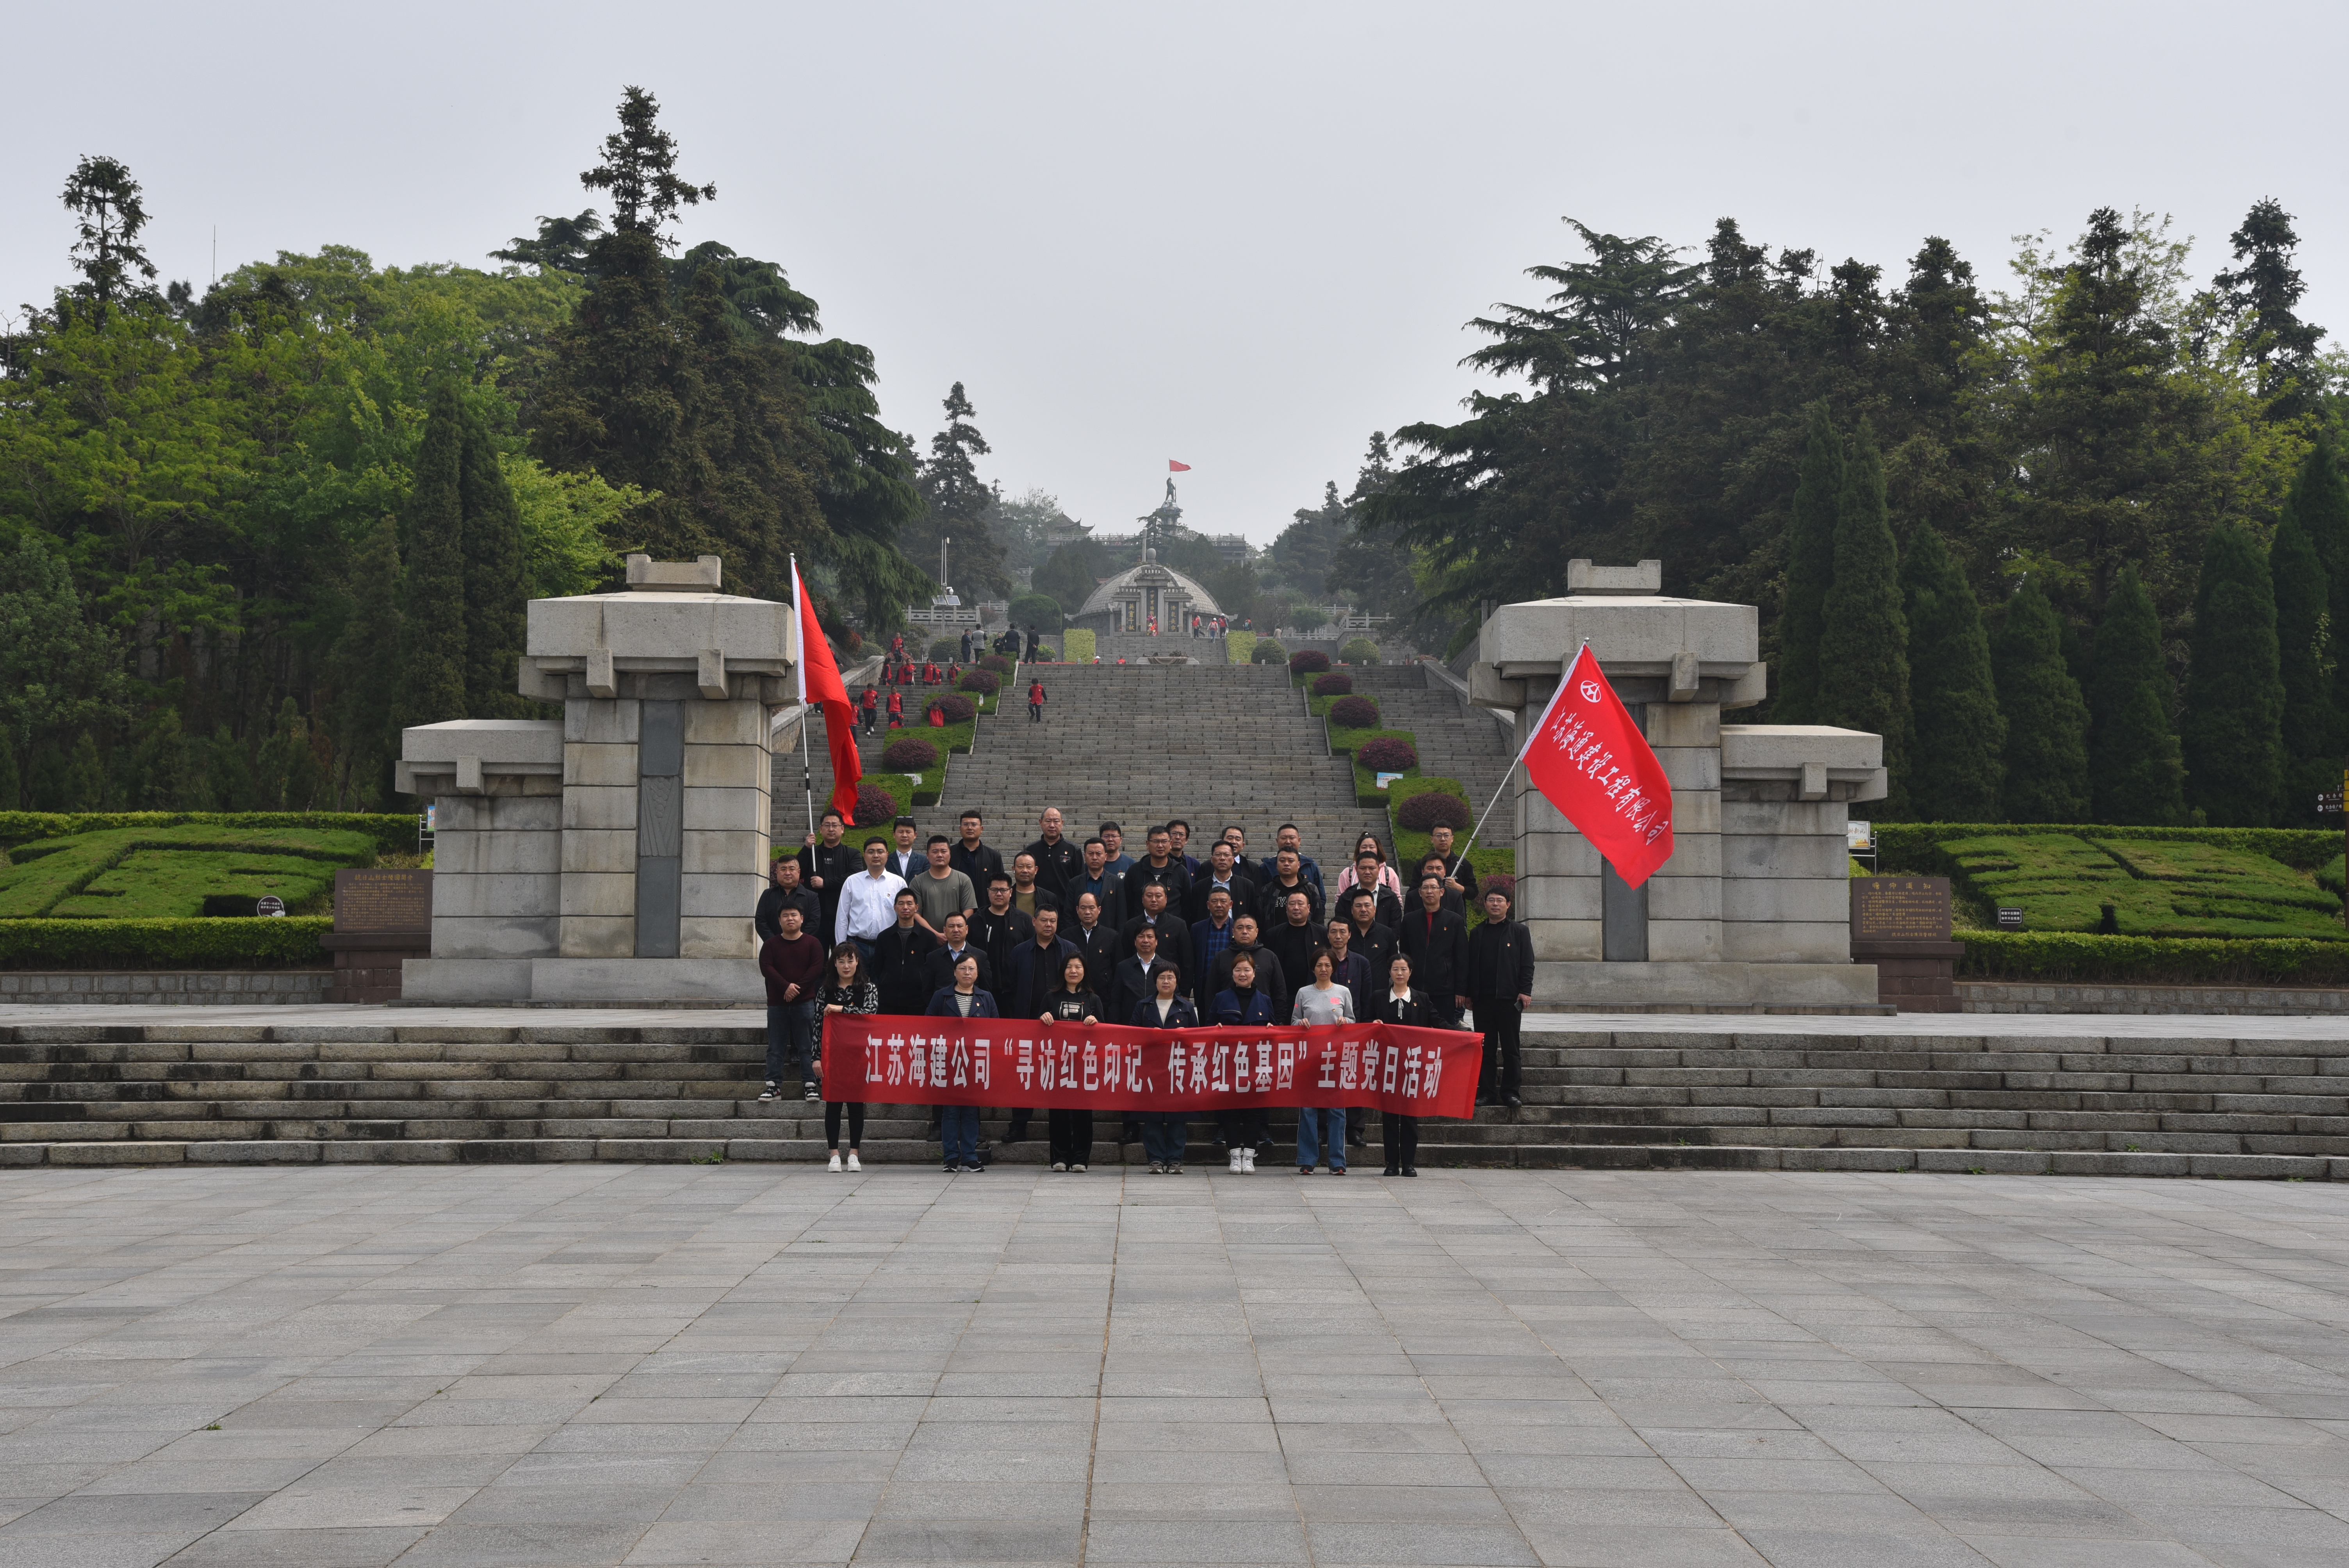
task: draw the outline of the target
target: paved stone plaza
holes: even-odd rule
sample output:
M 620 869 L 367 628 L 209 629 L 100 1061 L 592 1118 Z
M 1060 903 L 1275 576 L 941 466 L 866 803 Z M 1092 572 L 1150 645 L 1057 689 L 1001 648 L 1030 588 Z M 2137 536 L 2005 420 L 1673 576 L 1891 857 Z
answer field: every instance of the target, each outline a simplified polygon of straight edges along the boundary
M 2349 1563 L 2349 1194 L 2325 1184 L 1754 1173 L 1433 1172 L 1419 1180 L 995 1172 L 954 1180 L 904 1166 L 837 1178 L 810 1167 L 576 1166 L 1 1172 L 0 1563 L 17 1568 L 844 1563 L 1792 1564 L 2304 1568 Z

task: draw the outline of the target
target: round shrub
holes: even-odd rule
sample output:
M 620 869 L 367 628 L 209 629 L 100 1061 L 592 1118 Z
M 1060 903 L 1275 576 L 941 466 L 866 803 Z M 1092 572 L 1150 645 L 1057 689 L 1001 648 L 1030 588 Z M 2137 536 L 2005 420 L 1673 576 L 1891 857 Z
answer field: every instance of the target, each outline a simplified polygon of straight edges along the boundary
M 1315 676 L 1310 683 L 1310 691 L 1314 696 L 1339 696 L 1351 693 L 1353 688 L 1350 675 L 1339 670 Z
M 895 797 L 886 790 L 866 783 L 858 787 L 854 810 L 855 826 L 867 829 L 885 827 L 891 823 L 897 812 Z
M 971 698 L 948 692 L 934 698 L 929 707 L 939 711 L 947 724 L 951 725 L 966 722 L 975 718 L 977 712 L 977 704 Z
M 1332 704 L 1329 711 L 1330 720 L 1335 727 L 1358 729 L 1376 727 L 1380 719 L 1380 712 L 1374 701 L 1367 696 L 1348 696 Z
M 1009 675 L 1014 667 L 1013 660 L 1004 655 L 989 653 L 978 661 L 978 666 L 981 669 L 993 672 L 999 676 Z M 996 689 L 990 686 L 988 690 Z
M 918 773 L 935 765 L 938 758 L 937 747 L 925 739 L 909 738 L 894 742 L 884 750 L 881 760 L 885 768 L 894 772 Z
M 1381 653 L 1377 645 L 1368 639 L 1357 637 L 1350 640 L 1340 649 L 1340 657 L 1345 663 L 1356 665 L 1375 665 L 1381 662 Z
M 1283 664 L 1288 658 L 1288 653 L 1275 638 L 1261 635 L 1253 646 L 1252 662 L 1259 664 Z
M 1448 792 L 1433 789 L 1406 798 L 1395 810 L 1398 827 L 1416 831 L 1427 831 L 1440 825 L 1463 832 L 1472 825 L 1470 809 L 1464 800 Z
M 983 667 L 965 671 L 959 681 L 960 689 L 982 696 L 995 693 L 1000 689 L 1003 677 L 998 673 Z
M 1288 664 L 1292 674 L 1312 674 L 1328 671 L 1330 667 L 1330 661 L 1327 654 L 1315 650 L 1302 650 L 1288 656 Z
M 1050 644 L 1040 644 L 1037 657 L 1039 662 L 1059 662 L 1059 654 Z
M 1057 634 L 1063 629 L 1063 608 L 1054 597 L 1041 593 L 1031 593 L 1016 598 L 1009 603 L 1008 613 L 1012 624 L 1024 628 L 1033 625 L 1042 634 Z
M 960 640 L 944 637 L 931 641 L 926 651 L 929 660 L 944 662 L 958 657 L 960 651 Z
M 1413 744 L 1396 738 L 1381 736 L 1366 742 L 1355 752 L 1356 761 L 1371 772 L 1402 772 L 1417 766 L 1418 758 Z

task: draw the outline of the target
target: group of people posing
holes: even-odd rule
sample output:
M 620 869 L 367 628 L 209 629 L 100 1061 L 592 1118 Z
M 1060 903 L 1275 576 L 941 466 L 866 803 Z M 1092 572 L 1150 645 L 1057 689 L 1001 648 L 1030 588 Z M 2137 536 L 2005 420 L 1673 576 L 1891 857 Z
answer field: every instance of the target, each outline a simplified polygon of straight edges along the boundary
M 1147 828 L 1141 859 L 1127 856 L 1116 822 L 1078 844 L 1067 837 L 1061 811 L 1046 810 L 1036 839 L 1009 859 L 985 842 L 981 813 L 964 811 L 956 838 L 921 835 L 910 816 L 851 847 L 843 818 L 830 811 L 799 854 L 778 859 L 755 915 L 769 998 L 765 1099 L 779 1098 L 786 1069 L 799 1064 L 807 1099 L 822 1099 L 816 1049 L 825 1012 L 1006 1017 L 1162 1028 L 1375 1022 L 1458 1029 L 1468 1013 L 1485 1038 L 1479 1104 L 1521 1104 L 1520 1019 L 1534 989 L 1532 944 L 1504 888 L 1479 890 L 1474 866 L 1439 827 L 1422 862 L 1398 869 L 1375 834 L 1363 833 L 1332 883 L 1304 849 L 1296 825 L 1281 826 L 1271 855 L 1250 862 L 1243 830 L 1226 827 L 1203 859 L 1189 854 L 1190 826 L 1179 820 Z M 1298 1171 L 1345 1172 L 1349 1139 L 1344 1109 L 1299 1111 Z M 1179 1113 L 1128 1119 L 1122 1141 L 1140 1136 L 1154 1173 L 1181 1173 L 1188 1129 Z M 1082 1172 L 1094 1140 L 1091 1111 L 1052 1109 L 1048 1113 L 1052 1169 Z M 1217 1128 L 1234 1172 L 1250 1172 L 1270 1133 L 1263 1109 L 1221 1111 Z M 978 1109 L 945 1106 L 936 1118 L 947 1171 L 980 1171 Z M 1416 1118 L 1381 1116 L 1386 1175 L 1416 1175 Z M 825 1103 L 832 1170 L 843 1170 L 840 1101 Z M 850 1104 L 844 1169 L 856 1169 L 865 1108 Z M 1004 1142 L 1026 1137 L 1031 1112 L 1015 1109 Z M 1485 918 L 1472 932 L 1465 916 L 1473 905 Z

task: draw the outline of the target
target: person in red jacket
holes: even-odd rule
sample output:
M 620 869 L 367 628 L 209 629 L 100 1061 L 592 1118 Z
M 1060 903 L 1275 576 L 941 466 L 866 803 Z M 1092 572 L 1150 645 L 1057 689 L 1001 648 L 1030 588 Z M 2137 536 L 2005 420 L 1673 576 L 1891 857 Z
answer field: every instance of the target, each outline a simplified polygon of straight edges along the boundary
M 1043 685 L 1038 681 L 1031 683 L 1028 694 L 1028 702 L 1032 722 L 1040 722 L 1046 696 Z
M 824 944 L 803 930 L 804 912 L 796 904 L 785 904 L 778 913 L 779 934 L 761 944 L 759 962 L 768 997 L 766 1028 L 767 1050 L 763 1101 L 778 1099 L 783 1068 L 792 1058 L 800 1061 L 806 1099 L 819 1099 L 820 1068 L 814 1057 L 814 1008 L 824 969 Z
M 903 693 L 893 689 L 887 700 L 888 725 L 891 728 L 903 727 Z
M 862 707 L 865 732 L 870 735 L 877 728 L 880 707 L 879 694 L 874 686 L 868 685 L 863 695 Z

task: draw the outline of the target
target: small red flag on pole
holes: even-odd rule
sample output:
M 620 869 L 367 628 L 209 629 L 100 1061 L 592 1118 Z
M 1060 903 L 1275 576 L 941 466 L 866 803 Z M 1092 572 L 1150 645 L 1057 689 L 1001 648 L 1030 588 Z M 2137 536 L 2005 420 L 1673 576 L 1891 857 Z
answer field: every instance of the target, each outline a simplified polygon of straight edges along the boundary
M 1169 472 L 1191 471 L 1191 465 L 1169 459 Z
M 1603 674 L 1587 643 L 1570 663 L 1557 692 L 1519 754 L 1535 786 L 1593 844 L 1630 886 L 1637 889 L 1671 857 L 1673 848 L 1671 789 L 1659 759 Z

